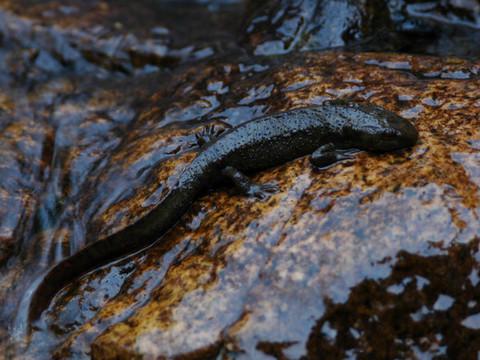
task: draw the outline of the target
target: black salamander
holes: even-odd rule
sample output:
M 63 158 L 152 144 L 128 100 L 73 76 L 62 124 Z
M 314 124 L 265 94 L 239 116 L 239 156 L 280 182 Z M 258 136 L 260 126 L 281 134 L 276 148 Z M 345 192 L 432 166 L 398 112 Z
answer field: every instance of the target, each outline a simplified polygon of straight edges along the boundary
M 56 293 L 76 278 L 108 262 L 151 245 L 176 223 L 200 194 L 220 177 L 229 178 L 243 194 L 264 198 L 276 190 L 274 184 L 255 184 L 244 174 L 266 169 L 311 153 L 311 161 L 315 166 L 324 167 L 350 157 L 349 150 L 354 149 L 376 152 L 383 152 L 412 146 L 416 143 L 418 136 L 415 127 L 406 120 L 377 106 L 353 103 L 331 102 L 320 106 L 293 110 L 251 120 L 224 133 L 210 143 L 205 145 L 194 160 L 188 165 L 180 176 L 178 182 L 161 202 L 144 217 L 124 229 L 101 240 L 91 243 L 75 254 L 54 265 L 47 273 L 34 291 L 29 310 L 30 323 L 38 319 Z

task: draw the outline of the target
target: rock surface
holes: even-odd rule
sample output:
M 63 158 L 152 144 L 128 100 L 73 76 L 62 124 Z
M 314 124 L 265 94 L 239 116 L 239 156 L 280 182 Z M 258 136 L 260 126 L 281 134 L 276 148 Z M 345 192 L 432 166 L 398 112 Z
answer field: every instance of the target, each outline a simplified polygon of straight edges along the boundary
M 480 102 L 479 79 L 480 64 L 454 59 L 442 61 L 436 58 L 366 53 L 327 52 L 298 55 L 258 73 L 222 72 L 226 64 L 212 65 L 194 69 L 199 77 L 198 92 L 182 98 L 182 108 L 192 108 L 209 92 L 203 77 L 230 87 L 223 96 L 236 104 L 274 83 L 269 95 L 255 97 L 247 108 L 264 107 L 266 113 L 319 103 L 328 98 L 343 97 L 375 103 L 412 119 L 420 133 L 420 143 L 410 151 L 380 155 L 361 153 L 355 159 L 320 172 L 312 170 L 306 157 L 258 174 L 255 179 L 262 182 L 278 181 L 281 191 L 264 203 L 244 198 L 226 187 L 203 197 L 158 244 L 151 249 L 95 272 L 63 291 L 45 316 L 32 344 L 44 342 L 54 331 L 61 339 L 56 356 L 78 356 L 90 354 L 95 358 L 167 357 L 180 355 L 195 358 L 224 354 L 228 357 L 267 358 L 267 354 L 282 358 L 316 357 L 325 352 L 338 359 L 354 353 L 360 356 L 392 357 L 415 356 L 421 353 L 454 357 L 464 353 L 466 337 L 471 350 L 478 348 L 476 315 L 480 308 L 474 299 L 478 282 L 478 178 Z M 155 108 L 148 103 L 115 155 L 119 168 L 132 169 L 140 156 L 154 158 L 174 146 L 181 149 L 175 159 L 162 161 L 152 168 L 156 176 L 151 188 L 139 187 L 127 199 L 110 207 L 99 220 L 99 228 L 108 229 L 129 220 L 119 214 L 137 214 L 158 199 L 151 196 L 161 183 L 159 194 L 191 156 L 192 138 L 181 136 L 183 130 L 170 126 L 172 108 Z M 199 126 L 239 110 L 227 100 L 193 122 Z M 155 133 L 148 120 L 154 118 L 161 131 Z M 181 124 L 182 117 L 177 115 L 174 124 Z M 141 149 L 137 132 L 143 133 Z M 242 122 L 259 114 L 241 117 Z
M 101 61 L 79 52 L 78 67 L 62 61 L 50 68 L 54 46 L 42 36 L 54 34 L 65 45 L 77 44 L 79 24 L 114 23 L 129 7 L 87 15 L 93 2 L 87 1 L 75 11 L 48 0 L 19 17 L 19 5 L 32 5 L 30 0 L 2 3 L 3 16 L 27 30 L 28 37 L 0 26 L 5 43 L 0 52 L 0 170 L 0 347 L 7 357 L 40 359 L 65 358 L 125 359 L 136 358 L 338 358 L 469 358 L 480 350 L 480 259 L 478 218 L 480 175 L 480 62 L 460 59 L 345 51 L 305 52 L 278 57 L 254 58 L 235 51 L 219 59 L 217 51 L 203 59 L 186 58 L 166 64 L 157 60 L 136 66 L 131 57 L 121 57 L 124 70 L 109 66 L 116 57 L 108 53 Z M 21 336 L 29 287 L 48 266 L 84 246 L 135 221 L 161 200 L 183 168 L 199 151 L 196 135 L 213 130 L 214 134 L 262 115 L 315 104 L 336 98 L 375 103 L 410 119 L 420 132 L 420 142 L 412 149 L 380 155 L 363 153 L 323 171 L 313 170 L 305 157 L 253 176 L 259 182 L 277 181 L 281 190 L 265 202 L 244 198 L 227 186 L 207 192 L 155 246 L 84 276 L 59 293 L 28 339 Z M 146 42 L 156 21 L 145 21 L 144 28 L 127 27 L 138 43 Z M 111 26 L 107 38 L 125 35 L 125 27 Z M 48 17 L 48 11 L 65 11 L 65 23 Z M 105 49 L 97 37 L 87 45 Z M 158 69 L 153 73 L 143 67 L 153 64 Z M 29 48 L 42 50 L 30 57 Z M 183 43 L 178 36 L 171 44 Z
M 263 2 L 257 2 L 252 0 L 249 4 L 248 20 L 246 28 L 247 42 L 255 55 L 269 55 L 289 53 L 297 49 L 314 50 L 343 46 L 370 36 L 379 31 L 388 31 L 392 29 L 392 25 L 387 4 L 382 0 L 369 0 L 365 1 L 347 0 L 320 1 L 312 0 L 271 0 Z

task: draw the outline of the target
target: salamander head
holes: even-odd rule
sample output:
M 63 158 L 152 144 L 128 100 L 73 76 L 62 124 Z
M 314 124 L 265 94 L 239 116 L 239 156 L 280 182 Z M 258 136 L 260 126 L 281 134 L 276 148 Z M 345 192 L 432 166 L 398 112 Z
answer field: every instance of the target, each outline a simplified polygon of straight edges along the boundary
M 380 152 L 394 150 L 415 145 L 418 139 L 418 133 L 414 126 L 407 120 L 391 112 L 377 106 L 366 104 L 349 103 L 349 104 L 339 104 L 336 110 L 345 122 L 343 127 L 344 131 L 343 135 L 348 139 L 352 146 L 361 149 Z

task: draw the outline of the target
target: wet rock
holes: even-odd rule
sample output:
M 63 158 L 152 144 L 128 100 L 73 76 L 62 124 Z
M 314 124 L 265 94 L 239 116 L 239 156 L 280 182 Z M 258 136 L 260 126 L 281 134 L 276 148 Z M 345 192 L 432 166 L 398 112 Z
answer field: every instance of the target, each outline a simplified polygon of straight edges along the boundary
M 420 142 L 413 149 L 379 155 L 360 153 L 355 159 L 319 172 L 312 169 L 306 157 L 253 176 L 259 182 L 277 181 L 281 190 L 264 203 L 242 197 L 226 186 L 203 196 L 168 234 L 149 250 L 93 272 L 62 291 L 36 326 L 29 351 L 33 354 L 54 352 L 57 357 L 125 358 L 185 356 L 195 358 L 215 356 L 262 358 L 269 354 L 281 358 L 316 358 L 322 351 L 342 359 L 350 354 L 400 357 L 427 354 L 455 356 L 476 348 L 476 304 L 478 253 L 478 128 L 479 110 L 478 63 L 455 59 L 367 53 L 327 52 L 290 56 L 287 61 L 238 66 L 228 63 L 212 64 L 173 74 L 168 83 L 174 85 L 153 95 L 138 111 L 138 117 L 109 156 L 111 162 L 95 177 L 97 188 L 78 209 L 90 224 L 96 224 L 86 241 L 96 241 L 92 236 L 124 227 L 158 201 L 198 149 L 193 134 L 212 121 L 221 129 L 234 109 L 262 107 L 264 114 L 315 104 L 337 97 L 371 102 L 411 118 L 420 133 Z M 213 92 L 217 98 L 217 107 L 209 100 L 197 117 L 180 110 L 194 107 Z M 151 175 L 135 183 L 128 173 L 140 175 L 139 168 Z M 257 115 L 251 111 L 238 114 L 237 124 Z M 445 78 L 441 74 L 465 72 L 469 77 Z M 87 210 L 90 203 L 101 196 L 95 211 Z M 238 104 L 249 95 L 251 100 L 247 105 Z M 465 337 L 473 341 L 465 348 Z
M 480 347 L 478 305 L 479 288 L 476 281 L 472 281 L 478 274 L 478 239 L 466 244 L 455 244 L 444 248 L 440 247 L 428 257 L 401 251 L 393 261 L 389 259 L 392 265 L 391 273 L 387 277 L 377 281 L 367 279 L 352 288 L 348 300 L 343 303 L 328 302 L 323 317 L 318 320 L 309 337 L 307 357 L 313 359 L 323 356 L 330 358 L 344 358 L 348 356 L 367 357 L 373 353 L 376 357 L 390 358 L 394 357 L 413 358 L 438 357 L 443 358 L 468 358 L 470 354 L 475 354 Z
M 434 27 L 440 25 L 450 25 L 480 30 L 480 4 L 475 0 L 462 0 L 432 1 L 428 2 L 415 0 L 407 0 L 405 1 L 388 1 L 393 16 L 397 22 L 405 30 L 410 30 L 425 31 L 429 29 L 426 26 Z
M 60 2 L 53 0 L 36 1 L 28 0 L 2 2 L 0 13 L 0 37 L 6 46 L 0 53 L 5 73 L 11 73 L 15 80 L 30 80 L 41 81 L 54 75 L 71 73 L 78 74 L 93 74 L 99 77 L 106 77 L 115 74 L 125 74 L 148 73 L 162 69 L 174 67 L 181 63 L 210 57 L 230 50 L 236 42 L 235 33 L 242 19 L 235 15 L 242 12 L 242 5 L 237 2 L 226 4 L 217 3 L 213 9 L 203 4 L 157 4 L 148 0 L 143 0 L 132 6 L 129 2 L 107 1 L 95 1 L 91 0 L 79 3 L 75 1 Z
M 334 51 L 259 58 L 245 56 L 232 33 L 241 21 L 241 1 L 194 1 L 173 7 L 161 1 L 163 12 L 152 12 L 153 2 L 69 1 L 2 1 L 0 64 L 0 227 L 0 348 L 7 358 L 95 358 L 174 357 L 317 358 L 323 353 L 333 358 L 358 357 L 465 357 L 479 350 L 479 317 L 478 194 L 479 176 L 480 62 L 454 58 Z M 111 233 L 135 222 L 161 201 L 185 166 L 200 152 L 202 143 L 226 130 L 258 116 L 321 103 L 336 98 L 375 103 L 410 119 L 420 131 L 420 142 L 412 149 L 386 154 L 358 154 L 356 158 L 320 172 L 312 169 L 306 157 L 251 176 L 261 182 L 277 181 L 280 191 L 264 202 L 243 198 L 226 184 L 205 194 L 154 247 L 92 272 L 61 291 L 28 336 L 22 338 L 31 288 L 48 266 Z M 382 2 L 269 1 L 265 3 L 250 2 L 249 42 L 255 50 L 265 44 L 266 54 L 336 46 L 377 37 L 381 29 L 391 29 L 391 21 Z M 432 5 L 410 2 L 422 11 L 416 17 L 426 24 L 439 15 L 474 24 L 477 13 L 473 3 L 455 1 Z M 406 34 L 411 16 L 400 17 L 390 2 L 393 22 Z M 468 16 L 461 13 L 462 3 L 472 5 Z M 278 41 L 281 46 L 269 48 L 269 41 Z
M 250 1 L 251 14 L 246 29 L 248 36 L 248 41 L 255 55 L 271 55 L 288 53 L 296 49 L 313 50 L 343 46 L 370 36 L 377 32 L 384 32 L 391 29 L 389 13 L 385 2 L 376 0 L 362 1 L 339 0 L 331 1 L 305 0 L 300 1 L 288 0 L 271 0 L 266 2 Z
M 409 0 L 405 1 L 388 1 L 390 12 L 397 29 L 404 35 L 403 45 L 398 48 L 408 52 L 419 52 L 444 56 L 451 55 L 470 57 L 478 57 L 480 53 L 476 45 L 480 38 L 480 4 L 476 0 L 442 1 L 426 1 Z
M 136 88 L 133 81 L 122 92 L 126 99 L 121 98 L 115 89 L 117 85 L 112 80 L 95 89 L 89 86 L 85 79 L 75 80 L 56 80 L 35 88 L 29 93 L 17 98 L 2 131 L 1 159 L 2 175 L 0 185 L 2 190 L 0 275 L 2 280 L 0 284 L 2 324 L 7 324 L 15 316 L 22 294 L 41 269 L 71 253 L 80 247 L 85 236 L 82 216 L 78 214 L 79 198 L 87 197 L 96 175 L 108 163 L 104 156 L 117 146 L 135 114 L 135 108 L 131 102 L 148 89 L 148 83 L 143 80 L 141 88 Z M 21 99 L 27 100 L 23 105 Z M 96 87 L 100 84 L 96 79 Z
M 480 38 L 480 8 L 477 1 L 433 1 L 429 2 L 412 0 L 402 1 L 354 1 L 340 0 L 330 1 L 308 0 L 299 1 L 287 0 L 272 0 L 265 2 L 249 1 L 249 19 L 245 27 L 247 34 L 247 42 L 251 48 L 252 53 L 259 55 L 271 55 L 288 53 L 295 50 L 315 50 L 343 46 L 364 51 L 389 51 L 470 57 L 478 56 L 479 52 L 477 44 Z

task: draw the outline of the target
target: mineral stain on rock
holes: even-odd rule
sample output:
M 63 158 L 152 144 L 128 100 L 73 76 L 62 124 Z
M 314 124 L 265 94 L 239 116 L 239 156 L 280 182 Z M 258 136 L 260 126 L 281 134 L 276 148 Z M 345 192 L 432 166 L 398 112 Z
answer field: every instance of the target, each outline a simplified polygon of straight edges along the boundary
M 307 19 L 308 27 L 285 27 L 303 16 L 301 11 L 274 16 L 280 2 L 269 1 L 262 11 L 251 1 L 247 13 L 266 12 L 269 17 L 237 40 L 228 26 L 242 26 L 238 13 L 223 12 L 220 0 L 197 6 L 211 16 L 212 27 L 192 21 L 192 28 L 202 27 L 219 36 L 214 42 L 191 40 L 165 19 L 152 19 L 145 2 L 136 3 L 135 9 L 107 1 L 64 2 L 23 0 L 2 2 L 2 45 L 0 49 L 0 121 L 1 133 L 0 184 L 0 343 L 6 357 L 29 358 L 272 358 L 473 358 L 480 349 L 478 322 L 479 260 L 478 251 L 480 64 L 476 59 L 351 51 L 298 52 L 314 32 L 317 18 Z M 228 187 L 204 195 L 154 247 L 96 270 L 63 289 L 40 319 L 26 344 L 10 336 L 28 287 L 50 265 L 78 251 L 87 244 L 135 222 L 156 205 L 199 151 L 198 140 L 260 116 L 316 105 L 337 97 L 376 104 L 397 114 L 408 114 L 421 136 L 413 150 L 371 156 L 359 152 L 354 159 L 319 172 L 312 169 L 304 157 L 255 175 L 256 182 L 277 182 L 280 190 L 265 203 L 243 198 Z M 425 52 L 451 51 L 459 48 L 442 47 L 448 37 L 437 28 L 447 26 L 441 17 L 469 22 L 470 32 L 460 36 L 474 36 L 475 10 L 464 16 L 460 3 L 447 1 L 430 8 L 413 1 L 387 3 L 391 19 L 384 25 L 390 29 L 400 27 L 404 35 L 430 27 L 439 34 Z M 274 37 L 291 43 L 285 56 L 252 57 L 254 46 Z M 473 55 L 478 49 L 466 46 L 458 55 Z M 145 21 L 127 23 L 125 13 Z M 356 39 L 346 37 L 347 46 L 357 46 Z M 12 33 L 12 23 L 25 30 Z M 353 1 L 345 9 L 359 9 Z M 280 27 L 262 27 L 269 22 Z

